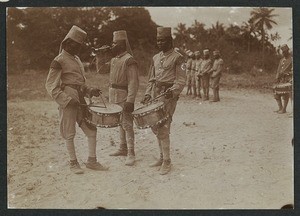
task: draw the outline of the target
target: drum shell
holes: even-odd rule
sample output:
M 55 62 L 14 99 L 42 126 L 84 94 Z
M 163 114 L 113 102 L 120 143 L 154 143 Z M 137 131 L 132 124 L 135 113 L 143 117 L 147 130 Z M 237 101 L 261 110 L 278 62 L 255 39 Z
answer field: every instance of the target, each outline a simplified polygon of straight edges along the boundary
M 99 113 L 89 109 L 89 114 L 90 114 L 86 119 L 86 121 L 94 126 L 99 127 L 107 128 L 111 128 L 116 127 L 121 125 L 121 112 L 115 113 Z
M 167 120 L 167 115 L 165 109 L 163 105 L 160 106 L 152 110 L 147 111 L 147 112 L 136 114 L 132 113 L 134 121 L 136 125 L 139 129 L 143 129 L 152 127 L 164 122 Z
M 275 94 L 287 94 L 291 92 L 292 90 L 292 84 L 290 83 L 279 83 L 281 84 L 276 84 L 273 88 Z

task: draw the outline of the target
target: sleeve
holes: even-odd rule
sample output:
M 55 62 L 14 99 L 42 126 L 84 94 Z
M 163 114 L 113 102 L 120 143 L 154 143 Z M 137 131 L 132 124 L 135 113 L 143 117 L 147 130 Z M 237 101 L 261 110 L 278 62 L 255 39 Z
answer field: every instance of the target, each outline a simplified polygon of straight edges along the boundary
M 155 82 L 154 64 L 153 59 L 149 69 L 148 76 L 148 82 L 146 88 L 145 95 L 149 95 L 151 96 L 152 89 Z
M 127 63 L 127 71 L 128 89 L 128 93 L 127 97 L 126 102 L 134 103 L 138 90 L 139 86 L 138 67 L 137 62 L 132 58 L 130 58 Z
M 215 76 L 217 76 L 221 74 L 223 70 L 224 66 L 224 63 L 222 59 L 218 62 L 216 69 L 215 70 Z
M 276 79 L 278 79 L 280 75 L 281 65 L 282 59 L 281 59 L 278 66 L 276 74 Z
M 50 66 L 50 69 L 47 77 L 45 86 L 48 93 L 58 104 L 64 108 L 66 107 L 69 102 L 72 98 L 62 91 L 62 90 L 60 86 L 61 76 L 62 72 L 62 68 L 59 62 L 55 60 L 53 60 Z
M 186 81 L 186 75 L 185 73 L 183 63 L 184 65 L 184 58 L 181 56 L 180 56 L 176 59 L 175 66 L 175 75 L 176 77 L 174 83 L 172 87 L 174 95 L 177 96 L 181 93 L 185 85 Z

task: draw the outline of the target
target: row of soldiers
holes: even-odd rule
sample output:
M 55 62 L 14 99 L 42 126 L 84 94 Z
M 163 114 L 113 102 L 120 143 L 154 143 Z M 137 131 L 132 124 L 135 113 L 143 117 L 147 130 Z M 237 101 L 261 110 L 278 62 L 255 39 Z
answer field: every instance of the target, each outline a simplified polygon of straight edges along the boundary
M 210 51 L 206 48 L 203 52 L 203 56 L 202 58 L 199 51 L 193 52 L 189 50 L 186 51 L 187 60 L 186 61 L 186 66 L 187 88 L 186 95 L 193 95 L 193 98 L 201 99 L 202 97 L 203 101 L 209 100 L 209 87 L 211 87 L 213 91 L 213 97 L 212 102 L 216 102 L 220 101 L 219 92 L 220 80 L 222 73 L 224 69 L 224 63 L 219 50 L 213 50 L 213 58 L 210 58 Z M 203 92 L 203 97 L 201 92 L 201 88 Z

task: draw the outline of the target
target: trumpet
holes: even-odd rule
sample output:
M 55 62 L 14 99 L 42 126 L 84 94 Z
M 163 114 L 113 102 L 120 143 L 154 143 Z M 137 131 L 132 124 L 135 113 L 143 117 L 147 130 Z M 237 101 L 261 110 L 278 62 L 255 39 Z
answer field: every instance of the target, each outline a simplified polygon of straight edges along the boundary
M 92 50 L 92 55 L 96 55 L 96 53 L 101 53 L 99 52 L 104 53 L 105 53 L 109 51 L 111 51 L 111 47 L 107 45 L 104 45 L 98 48 L 93 47 L 91 48 Z

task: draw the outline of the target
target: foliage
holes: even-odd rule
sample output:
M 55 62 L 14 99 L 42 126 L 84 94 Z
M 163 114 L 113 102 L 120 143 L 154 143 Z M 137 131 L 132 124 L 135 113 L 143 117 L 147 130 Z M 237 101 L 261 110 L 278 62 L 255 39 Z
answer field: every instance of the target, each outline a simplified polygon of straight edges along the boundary
M 58 53 L 60 44 L 72 25 L 76 25 L 80 27 L 88 33 L 88 38 L 80 56 L 83 61 L 91 62 L 91 47 L 98 47 L 107 44 L 111 44 L 113 31 L 125 29 L 126 30 L 134 53 L 139 53 L 136 57 L 138 61 L 142 58 L 141 73 L 145 73 L 147 64 L 143 59 L 151 59 L 150 55 L 154 52 L 155 47 L 156 25 L 151 19 L 149 12 L 143 8 L 135 7 L 131 8 L 109 7 L 78 8 L 74 7 L 65 8 L 61 7 L 58 8 L 28 8 L 24 9 L 8 8 L 7 24 L 8 64 L 10 66 L 9 71 L 23 71 L 27 69 L 41 68 L 45 69 L 49 67 L 51 61 Z M 141 48 L 145 51 L 141 53 Z
M 190 50 L 194 51 L 199 50 L 208 49 L 212 50 L 219 49 L 225 62 L 228 72 L 235 73 L 249 72 L 254 68 L 262 68 L 268 72 L 274 72 L 277 66 L 279 57 L 275 47 L 273 46 L 272 42 L 280 39 L 278 32 L 269 35 L 268 31 L 275 25 L 277 24 L 272 18 L 278 15 L 272 14 L 275 9 L 261 8 L 254 8 L 248 21 L 243 23 L 241 26 L 232 24 L 228 26 L 226 26 L 218 21 L 210 27 L 206 28 L 205 24 L 195 20 L 193 24 L 189 27 L 182 23 L 179 23 L 175 29 L 174 34 L 175 38 L 174 42 L 175 46 L 183 50 Z

